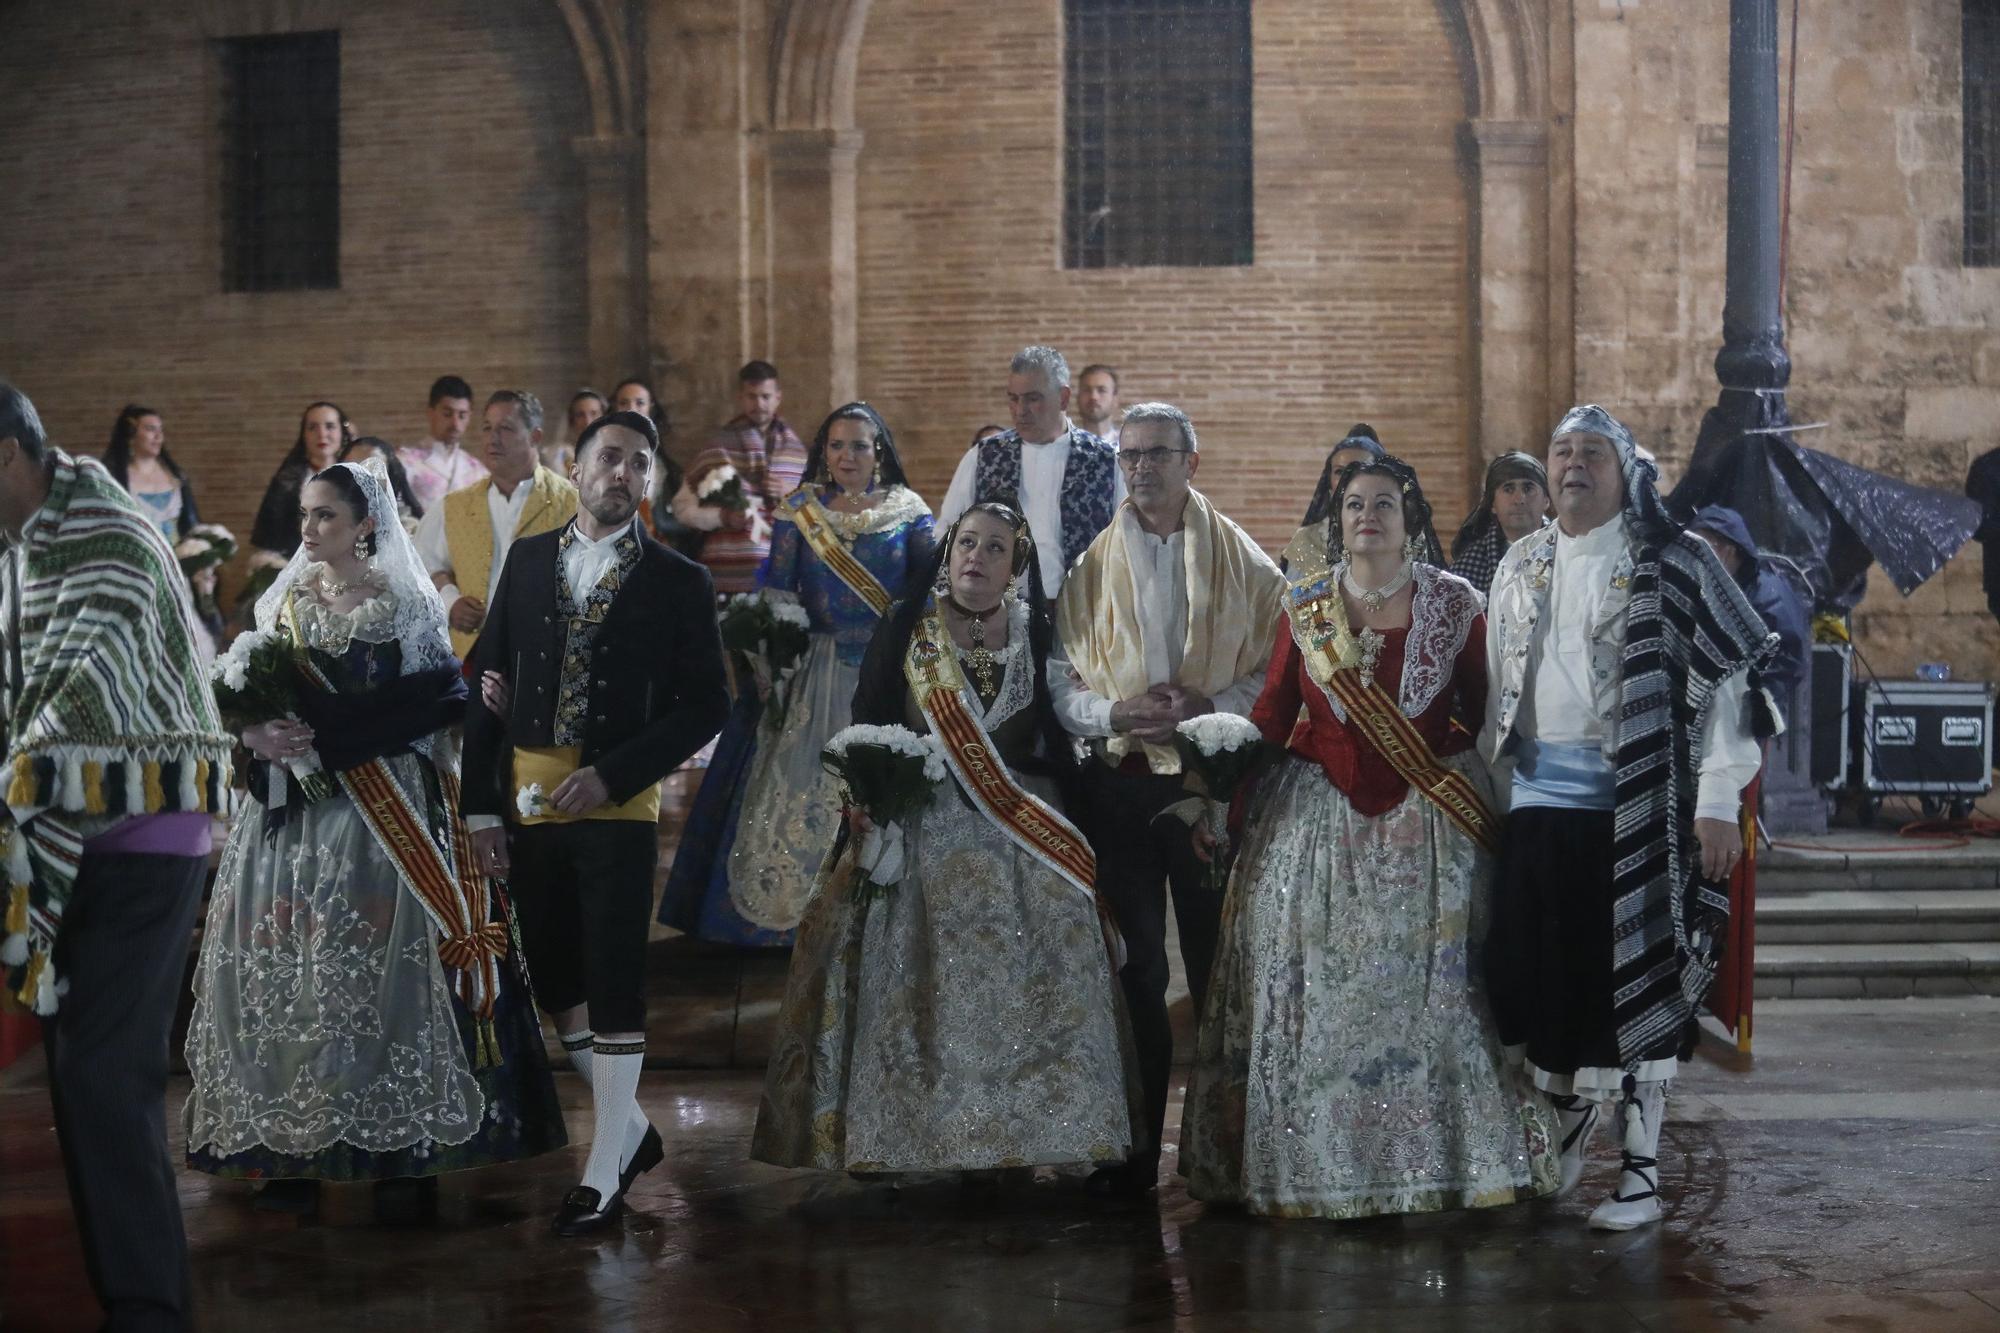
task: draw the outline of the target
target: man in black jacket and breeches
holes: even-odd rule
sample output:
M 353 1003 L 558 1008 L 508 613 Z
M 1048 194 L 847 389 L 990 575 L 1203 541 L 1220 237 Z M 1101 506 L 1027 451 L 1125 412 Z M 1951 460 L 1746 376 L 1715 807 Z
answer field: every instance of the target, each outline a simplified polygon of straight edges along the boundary
M 635 1101 L 645 1045 L 645 957 L 657 847 L 659 782 L 718 732 L 729 704 L 711 581 L 706 570 L 656 542 L 637 521 L 637 504 L 649 485 L 659 437 L 649 418 L 622 410 L 597 419 L 578 440 L 572 472 L 581 496 L 576 520 L 559 531 L 518 541 L 511 550 L 472 659 L 487 689 L 469 708 L 465 737 L 462 806 L 483 871 L 508 877 L 537 998 L 556 1021 L 565 1050 L 592 1088 L 596 1131 L 582 1182 L 566 1195 L 553 1223 L 558 1235 L 586 1234 L 613 1223 L 632 1180 L 662 1160 L 662 1143 Z

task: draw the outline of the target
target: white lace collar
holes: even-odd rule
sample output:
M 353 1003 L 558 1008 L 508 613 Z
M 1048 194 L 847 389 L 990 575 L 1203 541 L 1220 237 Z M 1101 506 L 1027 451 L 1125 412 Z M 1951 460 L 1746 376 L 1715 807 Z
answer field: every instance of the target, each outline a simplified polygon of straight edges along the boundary
M 1450 684 L 1472 625 L 1482 609 L 1481 596 L 1471 584 L 1448 571 L 1420 562 L 1413 569 L 1414 582 L 1398 706 L 1405 717 L 1414 719 L 1427 710 Z

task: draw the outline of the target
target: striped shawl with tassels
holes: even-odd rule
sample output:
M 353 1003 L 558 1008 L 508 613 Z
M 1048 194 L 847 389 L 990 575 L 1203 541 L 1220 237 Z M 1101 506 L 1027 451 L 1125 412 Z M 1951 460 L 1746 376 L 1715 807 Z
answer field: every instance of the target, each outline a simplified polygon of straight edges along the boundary
M 1736 670 L 1750 666 L 1753 701 L 1745 718 L 1762 717 L 1756 673 L 1775 651 L 1776 641 L 1738 587 L 1698 538 L 1683 534 L 1636 553 L 1622 654 L 1620 701 L 1615 733 L 1616 802 L 1614 819 L 1613 940 L 1614 1015 L 1622 1061 L 1630 1064 L 1678 1037 L 1713 981 L 1729 908 L 1726 887 L 1702 881 L 1692 825 L 1705 724 L 1717 691 Z
M 40 1014 L 54 1012 L 61 989 L 50 959 L 87 837 L 123 816 L 173 811 L 225 811 L 231 738 L 224 732 L 196 643 L 186 581 L 157 527 L 98 462 L 51 450 L 51 491 L 4 562 L 17 602 L 19 685 L 7 695 L 4 773 L 6 808 L 0 815 L 0 865 L 5 867 L 6 908 L 0 944 L 8 991 Z

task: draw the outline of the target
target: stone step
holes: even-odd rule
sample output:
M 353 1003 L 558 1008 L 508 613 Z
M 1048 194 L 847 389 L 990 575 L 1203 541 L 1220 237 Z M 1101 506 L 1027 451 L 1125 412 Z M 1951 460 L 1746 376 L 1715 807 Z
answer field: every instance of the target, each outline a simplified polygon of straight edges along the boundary
M 1947 840 L 1903 839 L 1884 833 L 1839 832 L 1810 840 L 1810 845 L 1760 846 L 1757 865 L 1759 899 L 1786 894 L 1833 890 L 1927 890 L 1948 891 L 2000 889 L 2000 839 L 1973 838 L 1958 846 Z
M 2000 995 L 2000 941 L 1865 943 L 1764 944 L 1760 939 L 1756 953 L 1755 993 L 1756 997 L 1846 998 L 1924 995 Z
M 1964 941 L 2000 941 L 2000 889 L 1811 890 L 1775 895 L 1766 893 L 1760 876 L 1756 918 L 1757 946 L 1828 943 L 1868 944 L 1873 943 Z

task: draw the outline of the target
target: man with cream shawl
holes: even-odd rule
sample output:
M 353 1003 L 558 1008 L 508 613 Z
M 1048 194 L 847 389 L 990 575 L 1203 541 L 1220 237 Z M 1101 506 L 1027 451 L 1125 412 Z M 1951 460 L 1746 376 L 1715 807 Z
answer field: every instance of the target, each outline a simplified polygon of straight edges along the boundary
M 1087 829 L 1097 853 L 1099 890 L 1115 915 L 1129 954 L 1120 976 L 1134 1031 L 1146 1104 L 1148 1136 L 1125 1165 L 1100 1173 L 1098 1189 L 1135 1194 L 1155 1187 L 1172 1057 L 1172 1036 L 1167 1014 L 1166 895 L 1171 890 L 1187 979 L 1199 1012 L 1216 944 L 1221 896 L 1202 886 L 1202 871 L 1178 822 L 1162 837 L 1153 821 L 1186 797 L 1172 736 L 1180 721 L 1218 711 L 1246 715 L 1257 698 L 1274 640 L 1285 582 L 1274 561 L 1191 485 L 1199 464 L 1196 433 L 1185 412 L 1166 403 L 1144 403 L 1125 412 L 1117 456 L 1130 496 L 1067 574 L 1056 608 L 1058 646 L 1047 667 L 1052 697 L 1066 730 L 1088 742 L 1093 756 L 1084 769 Z

